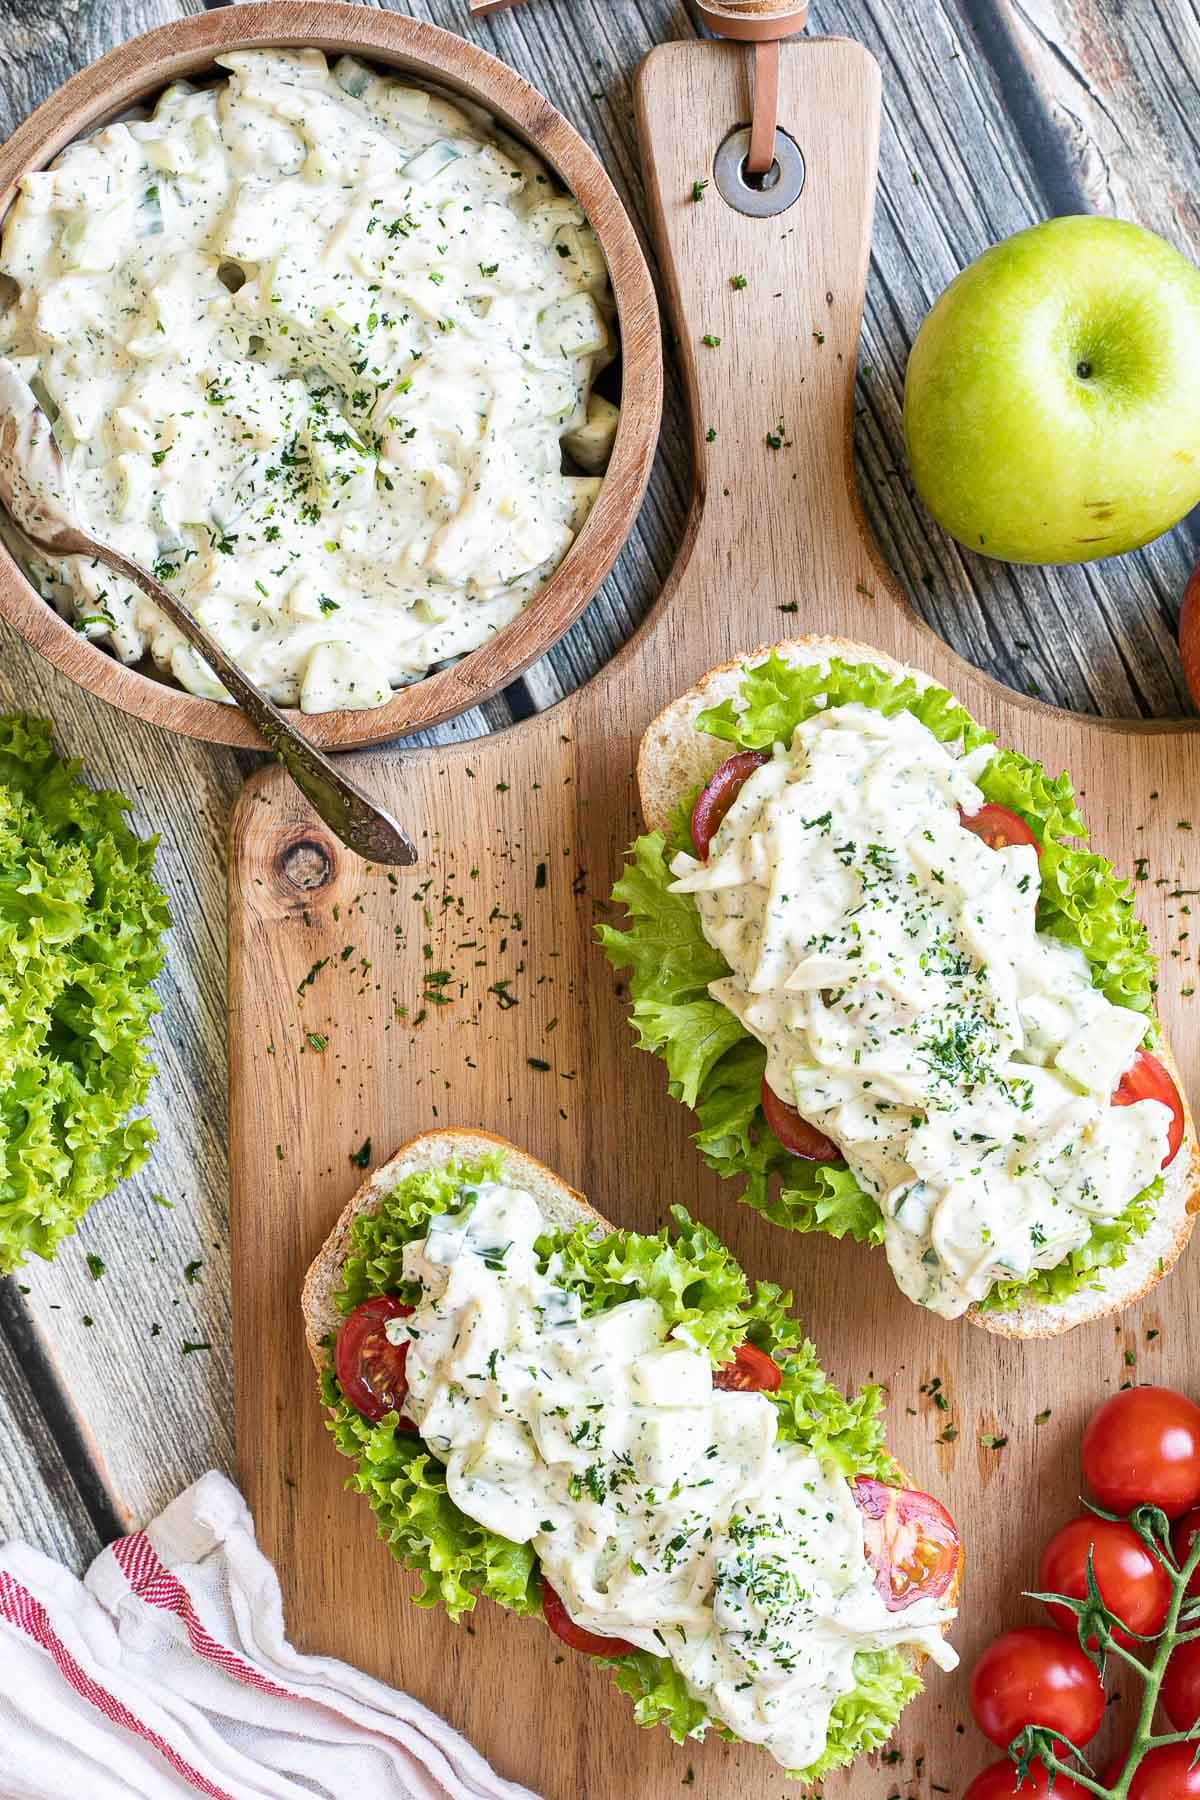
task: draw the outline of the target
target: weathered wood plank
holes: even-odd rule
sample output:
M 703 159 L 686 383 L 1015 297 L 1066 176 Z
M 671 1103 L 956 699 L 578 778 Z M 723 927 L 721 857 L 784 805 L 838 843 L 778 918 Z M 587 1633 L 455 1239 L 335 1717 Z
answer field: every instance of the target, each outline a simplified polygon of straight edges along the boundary
M 5 1447 L 0 1459 L 0 1543 L 17 1537 L 77 1568 L 90 1559 L 100 1547 L 99 1537 L 59 1446 L 27 1386 L 19 1355 L 0 1327 L 0 1442 Z M 5 1295 L 0 1310 L 7 1310 L 9 1295 Z

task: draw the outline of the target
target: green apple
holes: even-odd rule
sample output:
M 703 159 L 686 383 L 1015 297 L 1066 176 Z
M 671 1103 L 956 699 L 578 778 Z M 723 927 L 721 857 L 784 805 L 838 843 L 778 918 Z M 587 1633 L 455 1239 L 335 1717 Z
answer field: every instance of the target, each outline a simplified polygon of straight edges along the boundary
M 1017 234 L 990 249 L 954 280 L 928 314 L 912 347 L 903 406 L 908 452 L 916 487 L 932 515 L 961 543 L 990 557 L 1021 563 L 1081 562 L 1131 550 L 1159 536 L 1200 501 L 1200 271 L 1161 238 L 1134 224 L 1097 216 L 1061 217 Z

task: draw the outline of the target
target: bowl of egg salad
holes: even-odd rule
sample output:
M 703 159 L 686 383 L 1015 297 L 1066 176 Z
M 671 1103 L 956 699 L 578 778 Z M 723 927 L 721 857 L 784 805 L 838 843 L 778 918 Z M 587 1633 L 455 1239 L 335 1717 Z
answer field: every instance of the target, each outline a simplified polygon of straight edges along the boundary
M 168 583 L 262 688 L 330 748 L 376 743 L 449 718 L 495 693 L 562 635 L 612 566 L 634 519 L 653 458 L 661 401 L 661 345 L 653 287 L 632 226 L 594 154 L 549 103 L 503 64 L 451 34 L 395 14 L 351 5 L 262 3 L 188 16 L 119 48 L 68 82 L 0 150 L 0 354 L 15 363 L 51 419 L 86 527 Z M 127 711 L 190 736 L 253 745 L 256 735 L 205 665 L 148 598 L 89 560 L 35 553 L 0 520 L 0 614 L 76 681 Z

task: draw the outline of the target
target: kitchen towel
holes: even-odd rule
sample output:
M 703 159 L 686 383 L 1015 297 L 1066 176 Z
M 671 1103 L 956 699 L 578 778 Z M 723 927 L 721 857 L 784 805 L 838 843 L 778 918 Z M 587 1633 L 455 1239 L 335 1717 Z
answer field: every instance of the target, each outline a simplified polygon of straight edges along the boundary
M 281 1592 L 275 1572 L 256 1544 L 252 1519 L 240 1492 L 222 1475 L 212 1471 L 173 1502 L 146 1530 L 117 1541 L 97 1558 L 83 1581 L 19 1541 L 0 1548 L 0 1795 L 15 1800 L 261 1800 L 537 1800 L 528 1790 L 501 1779 L 465 1740 L 425 1706 L 334 1659 L 299 1654 L 286 1639 Z

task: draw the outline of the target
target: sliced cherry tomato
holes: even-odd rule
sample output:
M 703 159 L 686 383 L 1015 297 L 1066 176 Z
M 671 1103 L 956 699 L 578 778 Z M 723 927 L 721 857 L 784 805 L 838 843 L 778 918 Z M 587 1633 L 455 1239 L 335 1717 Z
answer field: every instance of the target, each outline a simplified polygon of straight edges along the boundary
M 1145 1755 L 1133 1777 L 1128 1793 L 1128 1800 L 1196 1800 L 1200 1795 L 1200 1765 L 1192 1766 L 1196 1750 L 1194 1741 L 1156 1748 Z M 1127 1759 L 1123 1756 L 1114 1762 L 1104 1776 L 1104 1784 L 1111 1787 L 1121 1777 Z
M 1034 1762 L 1023 1782 L 1018 1788 L 1016 1766 L 1008 1759 L 992 1765 L 975 1777 L 963 1796 L 963 1800 L 1043 1800 L 1051 1793 L 1048 1774 L 1043 1764 Z M 1086 1800 L 1087 1791 L 1068 1777 L 1057 1774 L 1052 1792 L 1053 1800 Z
M 969 1700 L 975 1722 L 992 1743 L 1005 1748 L 1027 1725 L 1040 1725 L 1055 1731 L 1082 1748 L 1098 1731 L 1105 1711 L 1105 1692 L 1099 1674 L 1078 1643 L 1050 1627 L 1024 1627 L 1004 1633 L 993 1641 L 973 1668 L 969 1686 Z
M 384 1296 L 366 1301 L 347 1316 L 340 1329 L 335 1350 L 335 1375 L 348 1402 L 372 1423 L 401 1408 L 408 1392 L 406 1369 L 409 1342 L 393 1345 L 386 1335 L 386 1321 L 410 1316 L 414 1309 L 393 1297 Z M 417 1427 L 402 1416 L 398 1421 L 397 1429 L 415 1434 Z
M 692 835 L 698 856 L 703 860 L 707 859 L 712 839 L 744 783 L 754 771 L 769 760 L 767 753 L 756 751 L 742 751 L 729 758 L 716 770 L 698 796 L 693 810 L 691 823 Z
M 1090 1550 L 1096 1583 L 1107 1608 L 1129 1629 L 1114 1634 L 1118 1642 L 1132 1649 L 1136 1641 L 1129 1633 L 1151 1636 L 1161 1631 L 1171 1601 L 1172 1584 L 1164 1566 L 1150 1553 L 1132 1525 L 1105 1520 L 1085 1513 L 1062 1528 L 1044 1549 L 1038 1569 L 1038 1589 L 1081 1600 L 1087 1597 L 1087 1563 Z M 1076 1619 L 1068 1607 L 1049 1605 L 1048 1610 L 1056 1625 L 1070 1636 L 1076 1634 Z
M 760 1102 L 768 1126 L 783 1148 L 799 1158 L 816 1161 L 842 1161 L 842 1153 L 834 1142 L 805 1120 L 797 1110 L 779 1098 L 769 1086 L 764 1076 L 760 1091 Z
M 1179 643 L 1184 676 L 1194 701 L 1200 706 L 1200 563 L 1198 563 L 1186 586 L 1179 620 Z
M 852 1485 L 853 1496 L 863 1516 L 866 1554 L 875 1572 L 875 1584 L 889 1611 L 899 1611 L 917 1600 L 940 1598 L 951 1586 L 960 1562 L 960 1538 L 952 1517 L 938 1501 L 921 1491 L 890 1486 L 871 1478 L 858 1477 Z
M 1161 1698 L 1168 1717 L 1175 1730 L 1186 1732 L 1200 1719 L 1200 1640 L 1179 1645 L 1171 1654 L 1161 1691 Z
M 1174 1520 L 1200 1501 L 1200 1410 L 1188 1397 L 1165 1387 L 1143 1386 L 1119 1391 L 1100 1407 L 1086 1426 L 1081 1448 L 1083 1476 L 1093 1496 L 1106 1511 L 1124 1516 L 1143 1503 L 1157 1506 Z
M 1200 1533 L 1200 1507 L 1187 1512 L 1176 1524 L 1172 1532 L 1172 1546 L 1177 1565 L 1182 1568 L 1189 1556 L 1196 1538 Z M 1200 1598 L 1200 1564 L 1188 1582 L 1187 1598 Z
M 1145 1050 L 1139 1050 L 1131 1067 L 1126 1071 L 1112 1096 L 1112 1105 L 1127 1105 L 1149 1099 L 1159 1101 L 1171 1110 L 1172 1118 L 1168 1134 L 1168 1149 L 1162 1165 L 1166 1169 L 1178 1153 L 1182 1143 L 1185 1125 L 1183 1104 L 1178 1088 L 1168 1071 L 1160 1061 Z
M 543 1614 L 546 1623 L 554 1634 L 572 1649 L 595 1656 L 618 1657 L 631 1654 L 636 1647 L 624 1640 L 591 1632 L 575 1624 L 557 1592 L 543 1576 L 542 1587 Z
M 725 1391 L 777 1391 L 782 1383 L 783 1371 L 770 1355 L 747 1340 L 737 1347 L 733 1361 L 715 1370 L 713 1377 L 713 1388 Z
M 1030 826 L 1016 813 L 996 803 L 985 803 L 974 814 L 968 814 L 959 808 L 959 818 L 962 825 L 993 849 L 1024 845 L 1031 846 L 1040 851 L 1039 841 Z

